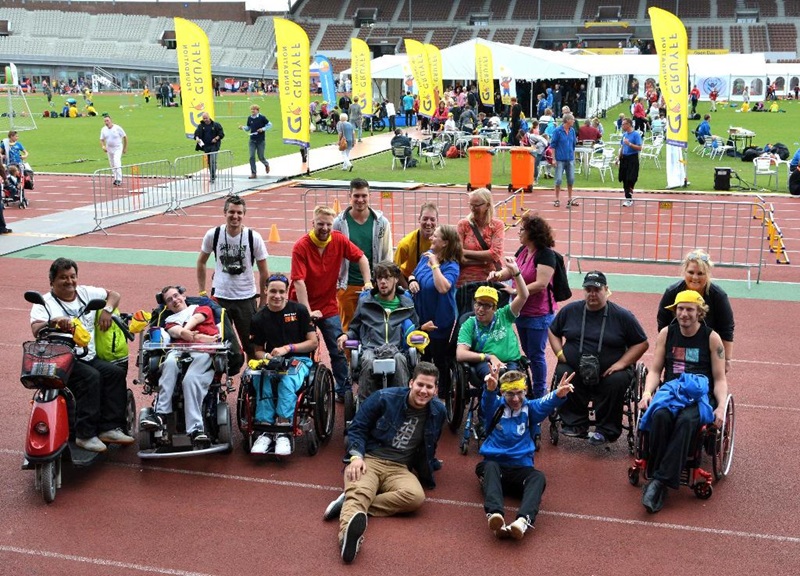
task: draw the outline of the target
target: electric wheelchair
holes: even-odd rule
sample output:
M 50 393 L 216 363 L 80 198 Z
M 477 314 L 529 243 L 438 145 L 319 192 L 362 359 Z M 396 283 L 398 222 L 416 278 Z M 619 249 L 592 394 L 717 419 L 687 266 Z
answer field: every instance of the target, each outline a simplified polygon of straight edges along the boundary
M 489 282 L 472 282 L 458 288 L 456 294 L 458 318 L 451 335 L 451 344 L 450 349 L 454 351 L 450 369 L 450 390 L 445 399 L 447 419 L 450 430 L 454 433 L 458 433 L 463 421 L 463 432 L 459 447 L 460 453 L 466 455 L 469 450 L 469 443 L 473 439 L 481 443 L 486 435 L 480 411 L 481 399 L 484 383 L 479 377 L 473 365 L 467 362 L 456 362 L 455 357 L 455 349 L 459 331 L 464 322 L 473 314 L 473 301 L 475 293 L 480 286 L 494 287 L 498 292 L 498 309 L 508 304 L 511 299 L 511 293 L 507 291 L 507 285 Z M 526 374 L 526 397 L 532 400 L 532 378 L 527 357 L 522 355 L 518 361 L 518 370 Z M 535 450 L 539 450 L 541 433 L 534 433 Z
M 680 483 L 692 489 L 697 497 L 703 500 L 709 499 L 713 493 L 713 485 L 729 474 L 732 465 L 735 440 L 735 405 L 733 395 L 727 394 L 723 420 L 721 427 L 711 424 L 702 425 L 698 430 L 690 446 L 681 474 Z M 636 439 L 636 452 L 633 464 L 628 470 L 628 479 L 631 485 L 638 486 L 642 475 L 648 481 L 652 472 L 648 460 L 648 432 L 640 431 Z M 711 459 L 711 473 L 704 468 L 704 454 Z M 642 387 L 638 389 L 639 398 L 645 387 L 642 380 Z
M 335 420 L 335 404 L 334 381 L 331 370 L 319 361 L 315 354 L 312 364 L 297 395 L 297 399 L 292 422 L 285 424 L 271 424 L 255 420 L 257 401 L 277 401 L 278 395 L 277 389 L 280 378 L 287 374 L 297 373 L 300 360 L 289 357 L 275 357 L 255 363 L 256 367 L 247 369 L 242 376 L 237 401 L 237 422 L 243 438 L 242 447 L 246 453 L 250 453 L 256 438 L 262 433 L 283 434 L 289 437 L 291 444 L 291 453 L 295 451 L 297 437 L 305 436 L 307 453 L 312 456 L 317 453 L 321 444 L 329 439 L 333 432 Z M 272 387 L 272 398 L 258 399 L 258 388 L 265 378 Z M 266 455 L 275 456 L 275 442 L 267 450 Z
M 179 372 L 172 399 L 173 412 L 164 419 L 163 426 L 157 429 L 139 427 L 138 437 L 139 449 L 138 456 L 143 459 L 152 459 L 189 456 L 221 452 L 230 452 L 232 448 L 232 427 L 227 395 L 235 390 L 232 384 L 232 377 L 239 372 L 244 361 L 244 356 L 233 326 L 224 309 L 208 297 L 186 297 L 187 304 L 209 306 L 212 310 L 221 335 L 221 341 L 216 343 L 171 343 L 166 341 L 163 328 L 166 318 L 172 314 L 165 306 L 162 295 L 157 293 L 156 299 L 159 305 L 152 313 L 149 327 L 140 334 L 140 348 L 137 364 L 140 373 L 134 383 L 143 385 L 143 394 L 149 395 L 155 394 L 152 405 L 141 409 L 139 413 L 139 422 L 152 416 L 155 410 L 162 365 L 170 351 L 181 351 L 178 360 Z M 210 446 L 200 449 L 193 447 L 192 440 L 186 430 L 182 381 L 192 360 L 190 355 L 194 352 L 202 352 L 211 355 L 212 379 L 201 406 L 203 429 L 210 441 Z M 177 287 L 180 294 L 186 290 L 182 287 Z
M 626 436 L 629 454 L 633 455 L 637 446 L 638 424 L 640 416 L 639 402 L 644 388 L 648 370 L 644 363 L 638 363 L 630 368 L 631 374 L 631 379 L 624 393 L 623 402 L 622 429 Z M 549 415 L 549 424 L 550 441 L 553 446 L 558 445 L 560 434 L 559 427 L 562 421 L 557 409 Z M 590 426 L 595 422 L 595 415 L 593 407 L 593 400 L 590 400 L 588 407 Z M 557 372 L 555 370 L 551 382 L 550 391 L 554 391 L 558 387 Z

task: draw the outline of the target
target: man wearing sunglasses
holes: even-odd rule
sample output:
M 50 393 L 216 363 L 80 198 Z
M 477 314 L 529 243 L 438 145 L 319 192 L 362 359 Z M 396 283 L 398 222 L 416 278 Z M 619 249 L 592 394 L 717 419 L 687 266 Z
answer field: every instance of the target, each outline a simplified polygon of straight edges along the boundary
M 509 273 L 509 277 L 514 278 L 516 289 L 516 296 L 507 306 L 497 309 L 499 299 L 497 290 L 490 286 L 481 286 L 476 290 L 473 305 L 474 315 L 465 321 L 459 331 L 456 353 L 456 361 L 473 364 L 480 381 L 484 381 L 487 375 L 505 370 L 518 369 L 518 362 L 521 356 L 519 341 L 514 330 L 514 324 L 529 295 L 528 288 L 513 257 L 505 257 L 504 267 Z

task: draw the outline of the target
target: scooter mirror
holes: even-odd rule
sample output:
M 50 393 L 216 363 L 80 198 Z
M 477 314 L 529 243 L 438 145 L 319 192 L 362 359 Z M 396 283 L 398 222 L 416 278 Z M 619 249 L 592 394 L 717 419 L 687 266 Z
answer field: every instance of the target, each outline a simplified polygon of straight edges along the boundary
M 43 297 L 39 292 L 33 291 L 27 291 L 24 293 L 24 297 L 27 302 L 34 304 L 45 305 Z

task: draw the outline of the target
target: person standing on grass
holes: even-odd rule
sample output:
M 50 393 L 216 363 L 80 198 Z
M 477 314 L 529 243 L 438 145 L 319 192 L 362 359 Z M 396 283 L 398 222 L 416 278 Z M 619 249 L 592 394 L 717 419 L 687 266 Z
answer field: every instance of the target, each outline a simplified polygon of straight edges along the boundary
M 122 127 L 114 124 L 110 116 L 106 115 L 104 118 L 104 126 L 101 130 L 100 137 L 100 141 L 103 151 L 107 153 L 109 162 L 113 175 L 113 186 L 120 186 L 122 183 L 122 156 L 127 152 L 127 135 Z
M 643 147 L 642 134 L 633 129 L 632 121 L 628 118 L 625 118 L 622 123 L 623 135 L 618 159 L 619 163 L 619 181 L 623 183 L 625 197 L 626 199 L 623 203 L 623 207 L 630 207 L 633 203 L 633 189 L 638 179 L 639 171 L 639 154 Z
M 260 107 L 255 104 L 251 106 L 251 114 L 247 119 L 246 125 L 239 128 L 249 133 L 249 160 L 251 171 L 250 179 L 254 179 L 257 177 L 256 162 L 256 154 L 264 166 L 267 174 L 269 174 L 270 170 L 269 162 L 265 159 L 265 131 L 271 124 L 265 116 L 260 113 Z

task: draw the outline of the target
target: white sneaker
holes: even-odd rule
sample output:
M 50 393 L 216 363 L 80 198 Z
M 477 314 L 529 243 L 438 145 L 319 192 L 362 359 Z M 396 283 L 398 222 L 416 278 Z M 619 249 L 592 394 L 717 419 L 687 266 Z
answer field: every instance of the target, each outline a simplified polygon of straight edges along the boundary
M 515 521 L 508 525 L 508 530 L 513 538 L 518 540 L 522 539 L 529 526 L 529 525 L 526 519 L 522 517 L 518 517 Z
M 629 200 L 624 201 L 622 205 L 624 207 L 631 207 L 633 204 L 633 200 L 631 199 L 627 199 Z
M 268 451 L 272 443 L 272 439 L 268 433 L 262 433 L 256 440 L 250 450 L 251 454 L 266 454 Z
M 119 428 L 115 428 L 115 429 L 102 432 L 98 437 L 101 441 L 107 444 L 121 444 L 125 445 L 134 443 L 136 441 L 133 437 L 126 434 Z
M 97 452 L 103 452 L 107 450 L 106 444 L 101 441 L 97 436 L 89 438 L 76 438 L 76 445 L 81 448 L 88 451 Z
M 505 529 L 505 523 L 502 514 L 496 513 L 487 514 L 488 525 L 490 530 L 497 534 L 501 530 Z
M 289 438 L 284 434 L 276 435 L 275 446 L 275 454 L 281 456 L 290 455 L 292 451 L 291 446 L 291 442 Z

